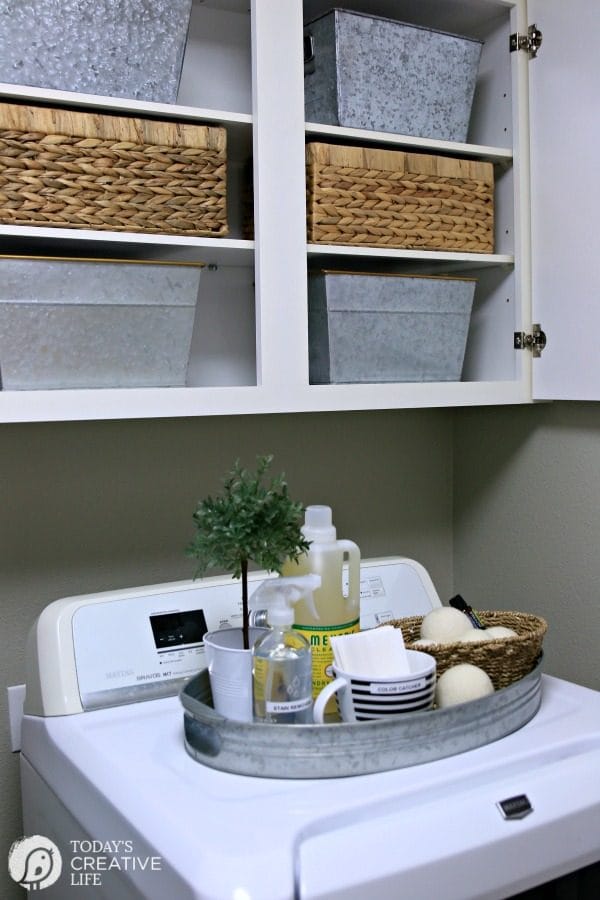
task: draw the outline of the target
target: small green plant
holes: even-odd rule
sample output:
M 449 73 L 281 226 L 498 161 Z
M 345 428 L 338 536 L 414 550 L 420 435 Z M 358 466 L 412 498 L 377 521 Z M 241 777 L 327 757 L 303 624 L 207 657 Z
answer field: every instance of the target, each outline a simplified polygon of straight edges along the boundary
M 243 647 L 249 649 L 248 567 L 250 562 L 267 571 L 280 573 L 286 559 L 297 561 L 300 555 L 308 550 L 309 543 L 302 534 L 300 522 L 303 506 L 289 497 L 287 484 L 283 474 L 268 480 L 267 475 L 273 459 L 272 455 L 258 456 L 256 472 L 249 472 L 236 462 L 231 472 L 225 477 L 223 494 L 215 498 L 210 496 L 201 501 L 193 514 L 196 530 L 195 538 L 187 548 L 187 555 L 196 558 L 198 562 L 195 577 L 201 577 L 211 568 L 225 569 L 242 581 Z

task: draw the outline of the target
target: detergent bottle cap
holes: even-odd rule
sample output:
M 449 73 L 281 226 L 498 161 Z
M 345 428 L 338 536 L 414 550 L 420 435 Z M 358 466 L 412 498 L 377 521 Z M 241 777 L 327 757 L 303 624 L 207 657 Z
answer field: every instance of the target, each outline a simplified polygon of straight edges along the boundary
M 336 529 L 333 525 L 332 520 L 332 511 L 331 507 L 323 505 L 311 505 L 306 508 L 305 513 L 305 522 L 302 528 L 302 533 L 307 540 L 319 543 L 334 542 L 336 539 Z
M 268 621 L 270 625 L 294 625 L 294 604 L 301 599 L 305 600 L 313 616 L 318 620 L 318 615 L 314 605 L 313 592 L 321 586 L 321 576 L 313 574 L 309 574 L 304 576 L 269 579 L 263 582 L 250 598 L 250 606 L 256 609 L 264 607 L 268 609 Z

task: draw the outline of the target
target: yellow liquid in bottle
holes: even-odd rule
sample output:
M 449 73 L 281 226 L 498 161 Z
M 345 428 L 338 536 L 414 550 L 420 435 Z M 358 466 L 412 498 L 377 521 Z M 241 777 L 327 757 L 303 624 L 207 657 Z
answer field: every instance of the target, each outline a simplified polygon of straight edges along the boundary
M 311 573 L 320 575 L 322 582 L 320 588 L 314 591 L 313 600 L 319 618 L 315 618 L 308 604 L 302 599 L 296 603 L 294 628 L 302 633 L 311 645 L 313 678 L 313 700 L 331 679 L 328 669 L 334 659 L 330 642 L 331 637 L 359 631 L 360 603 L 360 556 L 357 546 L 347 541 L 333 541 L 319 544 L 313 542 L 308 553 L 302 556 L 297 563 L 290 561 L 284 565 L 282 575 L 287 576 L 298 576 Z M 326 709 L 328 715 L 335 711 L 335 701 L 331 700 Z M 346 561 L 348 572 L 348 584 L 344 589 L 344 565 Z

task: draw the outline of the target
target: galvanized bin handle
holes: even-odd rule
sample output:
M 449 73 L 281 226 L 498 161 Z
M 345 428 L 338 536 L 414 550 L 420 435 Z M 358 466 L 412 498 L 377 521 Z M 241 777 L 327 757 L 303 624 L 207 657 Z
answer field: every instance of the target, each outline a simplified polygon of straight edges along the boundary
M 313 33 L 306 31 L 304 34 L 304 72 L 305 76 L 315 73 L 315 63 L 314 40 Z

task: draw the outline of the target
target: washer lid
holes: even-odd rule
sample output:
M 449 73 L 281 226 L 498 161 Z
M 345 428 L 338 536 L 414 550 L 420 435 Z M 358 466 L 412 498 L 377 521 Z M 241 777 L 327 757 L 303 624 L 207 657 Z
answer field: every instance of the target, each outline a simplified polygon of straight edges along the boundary
M 132 839 L 135 855 L 159 856 L 180 900 L 223 900 L 227 898 L 360 900 L 405 896 L 413 898 L 438 896 L 441 883 L 445 900 L 506 896 L 599 859 L 600 807 L 600 693 L 543 676 L 543 701 L 539 714 L 520 730 L 484 747 L 434 762 L 372 775 L 314 780 L 266 779 L 227 774 L 196 763 L 183 749 L 181 705 L 176 697 L 91 712 L 85 715 L 45 718 L 26 716 L 23 725 L 23 755 L 80 823 L 82 833 L 93 837 Z M 165 900 L 164 882 L 147 873 L 123 873 L 147 900 Z M 524 795 L 534 811 L 518 822 L 506 818 L 497 804 Z M 63 866 L 69 867 L 69 847 L 65 847 Z

